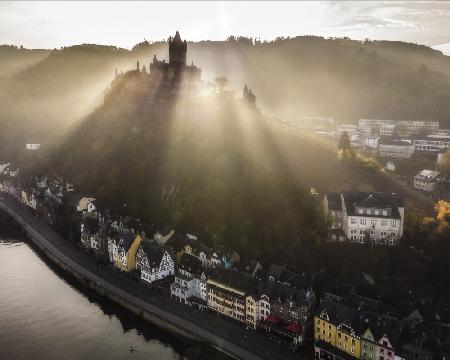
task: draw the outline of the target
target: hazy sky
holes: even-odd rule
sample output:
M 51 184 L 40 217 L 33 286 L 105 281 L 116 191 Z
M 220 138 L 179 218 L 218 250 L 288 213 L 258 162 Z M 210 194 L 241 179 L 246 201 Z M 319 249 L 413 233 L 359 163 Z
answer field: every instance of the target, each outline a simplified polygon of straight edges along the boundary
M 32 48 L 56 48 L 69 45 L 84 43 L 110 44 L 130 48 L 145 38 L 151 40 L 164 40 L 178 29 L 184 38 L 191 40 L 214 39 L 223 39 L 231 34 L 272 39 L 278 36 L 313 35 L 379 39 L 400 40 L 421 43 L 445 50 L 450 50 L 450 2 L 404 2 L 400 1 L 380 2 L 325 2 L 165 2 L 108 2 L 0 2 L 0 43 L 14 44 Z

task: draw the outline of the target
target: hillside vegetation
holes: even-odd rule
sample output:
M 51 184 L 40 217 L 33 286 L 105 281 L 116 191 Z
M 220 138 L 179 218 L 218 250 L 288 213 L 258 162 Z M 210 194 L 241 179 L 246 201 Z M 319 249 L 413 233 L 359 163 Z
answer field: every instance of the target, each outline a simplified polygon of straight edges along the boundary
M 423 46 L 398 42 L 378 41 L 355 41 L 348 39 L 327 39 L 316 37 L 299 37 L 288 39 L 280 39 L 263 43 L 244 38 L 231 38 L 227 41 L 205 41 L 188 44 L 188 62 L 193 61 L 202 68 L 204 80 L 211 81 L 218 75 L 226 75 L 235 90 L 240 90 L 246 82 L 258 96 L 259 106 L 267 113 L 291 120 L 303 115 L 319 115 L 332 116 L 342 122 L 352 122 L 361 117 L 435 120 L 440 121 L 443 128 L 450 127 L 450 59 L 439 52 Z M 116 68 L 125 70 L 134 68 L 137 60 L 147 66 L 155 53 L 160 58 L 168 58 L 166 42 L 151 43 L 145 42 L 135 46 L 131 51 L 110 46 L 82 45 L 53 50 L 41 59 L 43 52 L 29 51 L 34 57 L 26 66 L 18 66 L 19 72 L 9 66 L 1 69 L 6 76 L 0 82 L 0 124 L 4 130 L 0 136 L 0 150 L 10 150 L 34 138 L 51 140 L 60 135 L 60 131 L 99 105 Z M 8 59 L 8 64 L 20 64 L 26 50 L 16 49 Z

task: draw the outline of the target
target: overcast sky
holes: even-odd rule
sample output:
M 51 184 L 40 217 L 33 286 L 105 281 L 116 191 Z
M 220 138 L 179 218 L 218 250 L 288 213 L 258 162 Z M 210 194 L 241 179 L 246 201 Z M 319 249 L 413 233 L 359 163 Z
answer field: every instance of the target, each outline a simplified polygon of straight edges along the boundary
M 0 2 L 0 43 L 20 45 L 30 48 L 58 48 L 62 46 L 85 43 L 109 44 L 129 48 L 145 39 L 152 40 L 165 40 L 178 29 L 183 38 L 196 41 L 206 39 L 214 40 L 223 39 L 230 35 L 241 35 L 270 40 L 278 36 L 317 35 L 328 37 L 333 36 L 342 37 L 399 40 L 426 44 L 450 53 L 450 2 L 404 2 L 400 1 L 380 2 L 354 2 L 350 1 L 328 2 L 193 2 L 103 2 Z

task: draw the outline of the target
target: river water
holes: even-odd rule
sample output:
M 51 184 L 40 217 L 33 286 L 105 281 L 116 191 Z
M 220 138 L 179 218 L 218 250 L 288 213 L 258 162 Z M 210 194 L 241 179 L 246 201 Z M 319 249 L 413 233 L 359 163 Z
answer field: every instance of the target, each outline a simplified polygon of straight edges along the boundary
M 204 344 L 191 343 L 180 339 L 142 320 L 104 298 L 86 289 L 79 287 L 77 283 L 48 264 L 20 237 L 2 234 L 2 224 L 0 220 L 0 360 L 39 359 L 49 360 L 92 359 L 156 359 L 231 359 L 222 353 Z M 130 345 L 137 351 L 130 354 Z

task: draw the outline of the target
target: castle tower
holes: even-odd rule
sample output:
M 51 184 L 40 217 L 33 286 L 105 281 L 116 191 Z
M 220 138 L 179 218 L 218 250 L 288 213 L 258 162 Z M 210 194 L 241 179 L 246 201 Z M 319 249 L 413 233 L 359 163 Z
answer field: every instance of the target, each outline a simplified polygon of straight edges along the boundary
M 187 44 L 186 40 L 182 41 L 180 35 L 177 30 L 174 38 L 170 37 L 168 41 L 169 45 L 169 62 L 170 66 L 175 68 L 175 69 L 179 70 L 183 69 L 186 65 L 187 49 Z

